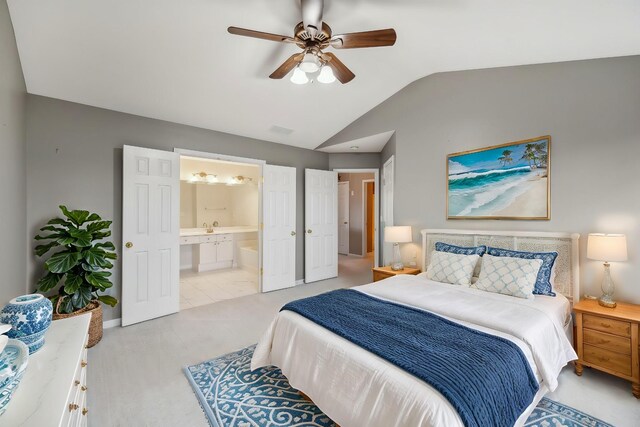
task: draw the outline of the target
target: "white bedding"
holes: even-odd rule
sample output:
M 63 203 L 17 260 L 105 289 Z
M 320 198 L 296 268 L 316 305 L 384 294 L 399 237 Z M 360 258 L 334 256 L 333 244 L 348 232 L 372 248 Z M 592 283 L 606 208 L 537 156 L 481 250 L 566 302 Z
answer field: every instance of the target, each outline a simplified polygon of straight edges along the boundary
M 252 361 L 252 369 L 269 365 L 278 366 L 288 378 L 292 386 L 305 392 L 326 414 L 343 427 L 361 427 L 461 426 L 462 422 L 455 410 L 443 396 L 426 383 L 397 367 L 301 316 L 288 310 L 278 314 L 257 346 Z M 565 297 L 535 297 L 533 301 L 430 281 L 422 277 L 401 275 L 380 282 L 352 288 L 376 297 L 434 312 L 464 325 L 509 339 L 521 348 L 541 384 L 541 389 L 530 410 L 547 389 L 554 390 L 557 385 L 557 376 L 566 363 L 577 358 L 564 331 L 569 305 Z M 524 412 L 517 424 L 523 424 L 529 411 Z

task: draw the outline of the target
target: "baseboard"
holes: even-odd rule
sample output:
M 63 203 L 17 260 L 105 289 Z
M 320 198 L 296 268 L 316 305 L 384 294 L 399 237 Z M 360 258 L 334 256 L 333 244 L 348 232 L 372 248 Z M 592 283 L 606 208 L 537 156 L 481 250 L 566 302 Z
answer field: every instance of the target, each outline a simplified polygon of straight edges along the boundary
M 116 318 L 118 319 L 114 319 L 106 321 L 103 322 L 103 329 L 107 329 L 115 327 L 121 326 L 121 318 Z
M 299 279 L 301 280 L 296 280 L 295 284 L 296 286 L 304 284 L 304 279 Z
M 359 258 L 363 258 L 364 256 L 360 254 L 349 253 L 348 256 L 359 257 Z

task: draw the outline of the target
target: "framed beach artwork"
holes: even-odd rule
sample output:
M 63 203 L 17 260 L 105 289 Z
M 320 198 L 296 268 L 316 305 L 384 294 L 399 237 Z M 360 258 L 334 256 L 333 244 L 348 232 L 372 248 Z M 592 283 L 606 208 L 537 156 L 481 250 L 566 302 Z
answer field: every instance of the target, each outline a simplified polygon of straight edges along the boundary
M 535 138 L 447 155 L 447 219 L 500 219 L 523 220 L 550 220 L 550 156 L 551 136 L 543 136 Z

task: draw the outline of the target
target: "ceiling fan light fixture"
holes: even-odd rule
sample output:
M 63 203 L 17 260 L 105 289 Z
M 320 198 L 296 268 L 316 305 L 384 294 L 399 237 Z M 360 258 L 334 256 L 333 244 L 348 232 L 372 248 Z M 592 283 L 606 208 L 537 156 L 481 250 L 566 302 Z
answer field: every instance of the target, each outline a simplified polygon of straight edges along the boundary
M 320 68 L 320 62 L 316 54 L 310 53 L 306 53 L 302 61 L 299 66 L 300 69 L 306 73 L 313 73 L 317 72 Z
M 290 80 L 292 83 L 300 85 L 305 84 L 309 82 L 309 80 L 306 74 L 303 70 L 299 68 L 295 68 Z
M 325 84 L 329 84 L 335 82 L 336 78 L 331 67 L 325 65 L 321 69 L 320 73 L 317 78 L 318 81 Z

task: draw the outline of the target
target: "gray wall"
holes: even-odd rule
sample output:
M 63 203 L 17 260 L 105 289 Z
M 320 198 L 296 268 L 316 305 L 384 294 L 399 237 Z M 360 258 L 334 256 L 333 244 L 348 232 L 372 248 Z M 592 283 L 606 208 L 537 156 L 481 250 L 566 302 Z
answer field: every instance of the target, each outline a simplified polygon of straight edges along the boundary
M 331 170 L 335 169 L 368 168 L 380 168 L 380 153 L 333 153 L 329 155 L 329 169 Z
M 328 154 L 216 132 L 82 105 L 38 96 L 29 95 L 27 106 L 27 166 L 29 173 L 27 184 L 27 227 L 29 250 L 33 248 L 33 237 L 39 227 L 49 218 L 56 215 L 58 204 L 67 204 L 70 208 L 89 209 L 114 220 L 114 243 L 121 248 L 121 206 L 122 146 L 125 144 L 158 149 L 171 150 L 176 147 L 266 160 L 270 164 L 297 167 L 297 236 L 296 279 L 303 278 L 303 208 L 304 168 L 328 169 Z M 42 272 L 42 267 L 32 254 L 28 257 L 28 280 L 32 286 Z M 120 297 L 120 264 L 114 268 L 115 287 L 112 295 Z M 105 320 L 120 317 L 119 306 L 112 310 L 107 307 Z M 19 253 L 24 257 L 24 249 Z
M 2 0 L 0 4 L 0 141 L 2 153 L 0 157 L 0 226 L 0 271 L 2 275 L 0 286 L 0 307 L 12 298 L 26 292 L 26 221 L 25 217 L 26 199 L 25 121 L 26 90 L 12 25 L 6 1 Z
M 356 255 L 365 255 L 363 248 L 362 241 L 364 229 L 363 218 L 363 201 L 362 180 L 374 179 L 374 173 L 339 173 L 339 181 L 349 181 L 349 253 Z M 379 192 L 375 190 L 376 196 Z M 377 203 L 377 200 L 373 200 Z
M 563 231 L 580 233 L 582 291 L 598 295 L 603 265 L 585 258 L 588 232 L 618 232 L 628 234 L 629 262 L 612 264 L 612 275 L 617 284 L 616 295 L 620 300 L 640 303 L 640 287 L 636 281 L 640 268 L 640 188 L 636 163 L 640 157 L 640 56 L 436 74 L 413 83 L 359 119 L 334 137 L 336 141 L 350 140 L 395 128 L 395 150 L 391 141 L 383 152 L 383 159 L 396 152 L 396 172 L 394 214 L 396 224 L 413 225 L 415 245 L 404 245 L 403 257 L 408 260 L 419 246 L 419 230 L 424 227 L 447 228 Z M 551 169 L 551 221 L 447 221 L 445 212 L 446 154 L 455 152 L 534 137 L 548 134 L 552 136 Z

